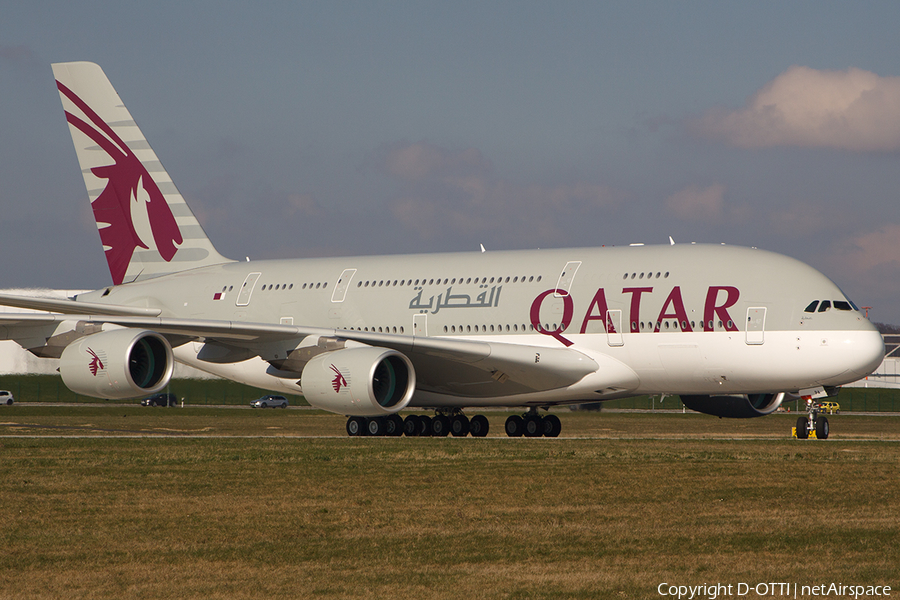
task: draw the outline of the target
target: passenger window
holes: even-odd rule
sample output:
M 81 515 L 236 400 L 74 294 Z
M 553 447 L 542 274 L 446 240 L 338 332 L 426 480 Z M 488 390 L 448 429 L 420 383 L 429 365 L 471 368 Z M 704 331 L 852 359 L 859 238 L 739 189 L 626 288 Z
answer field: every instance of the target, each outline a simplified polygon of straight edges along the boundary
M 804 310 L 804 312 L 809 313 L 814 313 L 819 302 L 818 300 L 811 302 Z
M 823 301 L 822 302 L 818 310 L 819 313 L 825 312 L 831 308 L 831 301 Z

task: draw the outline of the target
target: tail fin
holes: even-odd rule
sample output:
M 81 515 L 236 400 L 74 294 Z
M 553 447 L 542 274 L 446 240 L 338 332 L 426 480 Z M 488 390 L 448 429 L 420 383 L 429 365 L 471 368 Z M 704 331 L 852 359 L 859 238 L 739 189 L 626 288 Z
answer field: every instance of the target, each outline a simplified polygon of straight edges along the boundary
M 100 67 L 88 61 L 52 64 L 58 88 L 114 284 L 149 278 L 202 266 L 230 262 L 217 252 Z

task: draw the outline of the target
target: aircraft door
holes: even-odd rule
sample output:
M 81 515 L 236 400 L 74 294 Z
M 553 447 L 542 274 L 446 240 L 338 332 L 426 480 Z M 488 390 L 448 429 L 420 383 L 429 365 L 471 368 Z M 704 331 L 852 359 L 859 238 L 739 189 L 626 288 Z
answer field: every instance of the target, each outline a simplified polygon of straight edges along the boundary
M 425 314 L 417 314 L 413 315 L 413 335 L 416 336 L 427 337 L 427 313 Z
M 751 345 L 762 345 L 764 342 L 764 332 L 766 312 L 766 307 L 749 307 L 747 313 L 746 344 Z
M 556 290 L 561 290 L 569 294 L 576 273 L 581 264 L 581 261 L 569 261 L 565 266 L 561 273 L 556 286 Z M 558 298 L 565 295 L 557 291 L 553 295 Z
M 350 283 L 357 270 L 358 269 L 345 269 L 339 278 L 335 287 L 331 301 L 334 303 L 338 303 L 343 302 Z
M 617 309 L 615 310 L 608 310 L 606 317 L 606 327 L 609 346 L 624 346 L 624 340 L 622 332 L 622 311 Z
M 260 272 L 257 272 L 248 274 L 241 288 L 238 296 L 236 300 L 236 306 L 245 306 L 249 305 L 252 292 L 261 274 Z

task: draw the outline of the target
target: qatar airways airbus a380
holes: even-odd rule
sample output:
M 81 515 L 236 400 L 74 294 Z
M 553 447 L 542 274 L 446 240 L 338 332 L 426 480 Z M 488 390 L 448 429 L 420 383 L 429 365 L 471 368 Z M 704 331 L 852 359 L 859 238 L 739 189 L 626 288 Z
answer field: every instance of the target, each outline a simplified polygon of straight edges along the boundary
M 111 286 L 65 300 L 1 296 L 0 304 L 48 311 L 44 313 L 0 315 L 0 333 L 38 356 L 60 359 L 60 375 L 73 392 L 103 398 L 128 398 L 160 391 L 168 385 L 175 360 L 222 377 L 282 393 L 303 394 L 311 405 L 348 416 L 349 435 L 487 435 L 489 422 L 483 415 L 465 416 L 463 409 L 522 406 L 524 414 L 506 419 L 507 435 L 557 436 L 560 419 L 538 409 L 645 394 L 678 394 L 687 408 L 724 417 L 756 417 L 775 412 L 787 393 L 808 396 L 830 392 L 873 371 L 883 359 L 883 338 L 831 280 L 798 260 L 756 249 L 697 244 L 232 262 L 217 252 L 99 66 L 79 61 L 52 65 L 112 278 Z M 803 420 L 802 432 L 827 437 L 827 421 Z M 410 407 L 435 409 L 435 417 L 398 414 Z

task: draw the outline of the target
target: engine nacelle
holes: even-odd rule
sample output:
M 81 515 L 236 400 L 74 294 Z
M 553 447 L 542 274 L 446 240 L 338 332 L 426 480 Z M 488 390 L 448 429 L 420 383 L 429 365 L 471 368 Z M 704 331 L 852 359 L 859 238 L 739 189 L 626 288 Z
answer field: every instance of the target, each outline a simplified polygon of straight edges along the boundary
M 406 356 L 394 350 L 376 347 L 340 349 L 317 355 L 306 364 L 301 374 L 301 386 L 305 399 L 315 407 L 340 414 L 355 416 L 378 416 L 396 413 L 405 408 L 411 401 L 415 387 L 415 373 L 412 364 Z
M 774 412 L 781 404 L 785 396 L 784 392 L 774 394 L 725 395 L 719 396 L 695 395 L 680 395 L 681 400 L 686 407 L 695 411 L 716 416 L 728 418 L 750 418 L 764 416 Z
M 65 385 L 75 393 L 106 399 L 124 399 L 157 392 L 165 388 L 171 378 L 174 368 L 174 359 L 171 347 L 165 338 L 155 332 L 125 328 L 107 331 L 86 336 L 71 343 L 62 352 L 59 369 Z

